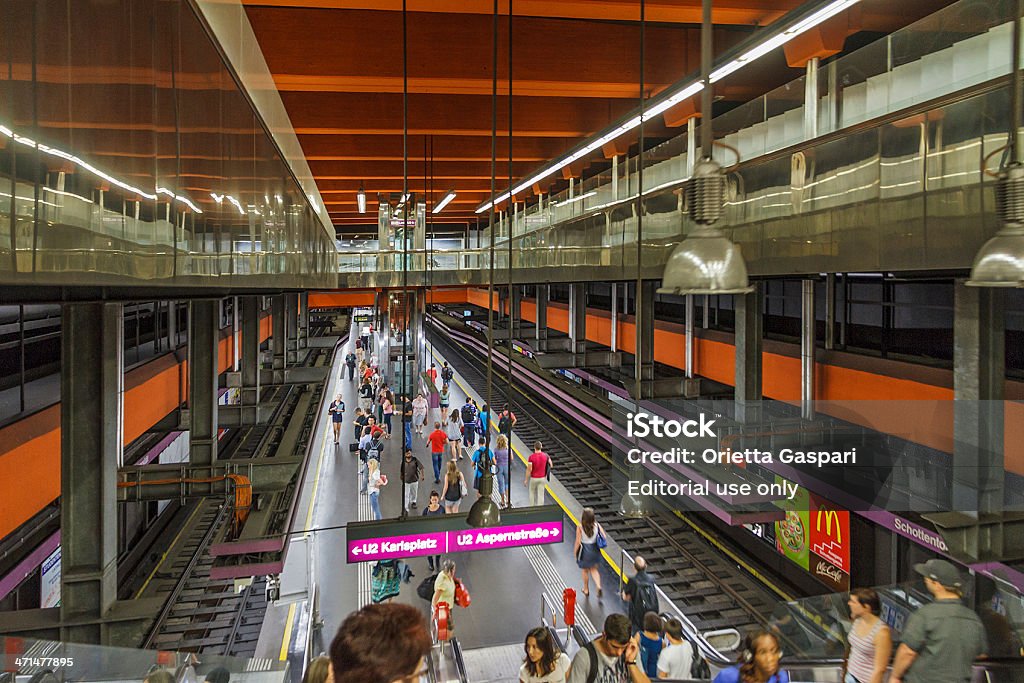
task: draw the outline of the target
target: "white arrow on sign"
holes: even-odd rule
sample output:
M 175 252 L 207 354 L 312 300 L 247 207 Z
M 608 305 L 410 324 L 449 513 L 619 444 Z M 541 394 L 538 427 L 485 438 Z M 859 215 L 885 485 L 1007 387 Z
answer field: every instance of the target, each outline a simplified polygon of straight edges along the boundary
M 356 546 L 352 551 L 353 556 L 354 555 L 358 555 L 361 554 L 362 551 L 361 551 L 360 547 Z
M 551 530 L 553 531 L 551 532 L 553 536 L 558 536 L 560 532 L 560 531 L 557 527 Z

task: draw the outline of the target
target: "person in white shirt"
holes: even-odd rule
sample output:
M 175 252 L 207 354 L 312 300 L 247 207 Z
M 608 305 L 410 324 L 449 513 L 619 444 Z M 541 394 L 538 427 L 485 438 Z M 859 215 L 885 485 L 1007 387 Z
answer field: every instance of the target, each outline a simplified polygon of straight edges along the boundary
M 548 629 L 544 627 L 537 627 L 528 632 L 524 645 L 525 658 L 519 674 L 520 683 L 565 683 L 570 665 L 569 657 L 558 650 Z
M 668 643 L 662 650 L 658 659 L 657 668 L 658 678 L 683 680 L 691 678 L 691 670 L 693 658 L 693 647 L 683 636 L 682 626 L 680 621 L 676 619 L 669 619 L 665 624 L 665 633 Z

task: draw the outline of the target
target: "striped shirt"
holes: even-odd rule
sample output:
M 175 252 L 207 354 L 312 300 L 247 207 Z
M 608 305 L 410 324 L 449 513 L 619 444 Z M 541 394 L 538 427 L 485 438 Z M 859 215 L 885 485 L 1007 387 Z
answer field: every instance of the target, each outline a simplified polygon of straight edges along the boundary
M 856 633 L 856 622 L 848 634 L 850 650 L 847 665 L 847 671 L 860 683 L 870 683 L 875 669 L 875 638 L 879 631 L 885 624 L 879 619 L 866 635 L 861 636 Z

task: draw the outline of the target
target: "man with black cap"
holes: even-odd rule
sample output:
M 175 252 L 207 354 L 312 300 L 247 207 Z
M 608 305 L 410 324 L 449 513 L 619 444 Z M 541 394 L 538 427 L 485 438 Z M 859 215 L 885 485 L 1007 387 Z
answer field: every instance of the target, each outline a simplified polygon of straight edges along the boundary
M 932 603 L 923 606 L 908 619 L 892 668 L 889 683 L 898 683 L 905 678 L 907 683 L 965 683 L 971 680 L 973 661 L 985 652 L 987 647 L 984 629 L 979 617 L 961 602 L 961 579 L 958 571 L 951 563 L 940 559 L 933 559 L 914 565 L 915 571 L 924 577 L 925 586 L 934 599 Z

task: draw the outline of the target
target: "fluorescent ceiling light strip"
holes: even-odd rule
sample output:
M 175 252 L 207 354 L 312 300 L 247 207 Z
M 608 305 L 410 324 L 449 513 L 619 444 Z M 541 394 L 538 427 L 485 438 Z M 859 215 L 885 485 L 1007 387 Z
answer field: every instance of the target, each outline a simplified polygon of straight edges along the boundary
M 577 202 L 584 199 L 597 194 L 596 190 L 577 196 L 560 202 L 554 203 L 553 206 L 562 206 Z
M 639 126 L 642 120 L 647 121 L 701 91 L 704 85 L 700 80 L 687 84 L 665 99 L 650 106 L 642 116 L 638 115 L 600 138 L 589 143 L 575 153 L 558 161 L 529 178 L 511 190 L 483 204 L 474 211 L 478 214 L 487 211 L 491 206 L 502 202 L 615 139 Z M 713 83 L 731 74 L 760 57 L 783 45 L 807 30 L 814 27 L 859 2 L 861 0 L 834 0 L 829 4 L 782 31 L 769 37 L 743 54 L 710 73 L 710 81 Z
M 437 205 L 433 208 L 432 213 L 435 214 L 440 213 L 445 207 L 449 203 L 457 196 L 453 189 L 447 193 Z
M 5 126 L 0 125 L 0 133 L 23 145 L 34 148 L 42 152 L 70 161 L 102 179 L 127 191 L 141 196 L 151 200 L 157 199 L 157 194 L 164 194 L 184 203 L 197 213 L 204 213 L 186 197 L 177 195 L 165 188 L 157 188 L 156 194 L 151 194 L 118 179 L 106 173 L 71 153 L 39 143 L 29 138 L 17 134 Z

